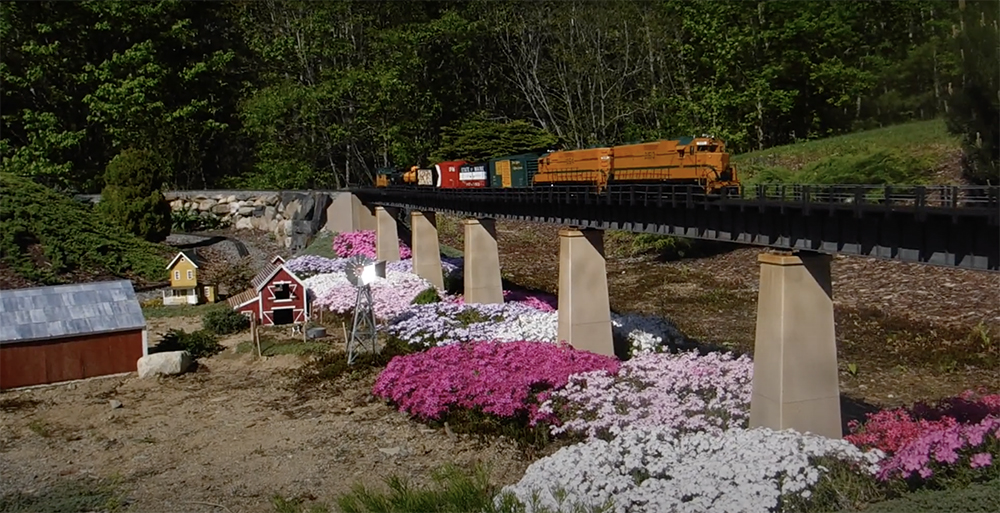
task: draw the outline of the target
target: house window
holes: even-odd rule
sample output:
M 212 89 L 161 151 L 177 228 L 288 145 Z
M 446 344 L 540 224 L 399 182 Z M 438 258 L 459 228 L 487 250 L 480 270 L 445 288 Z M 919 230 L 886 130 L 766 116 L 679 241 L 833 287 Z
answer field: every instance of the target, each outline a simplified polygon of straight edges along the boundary
M 187 278 L 188 280 L 192 280 L 193 278 L 193 270 L 187 270 Z
M 176 280 L 180 280 L 180 272 L 179 270 L 175 270 L 174 273 L 174 279 Z
M 276 300 L 287 300 L 291 299 L 291 296 L 289 284 L 274 284 L 274 296 Z

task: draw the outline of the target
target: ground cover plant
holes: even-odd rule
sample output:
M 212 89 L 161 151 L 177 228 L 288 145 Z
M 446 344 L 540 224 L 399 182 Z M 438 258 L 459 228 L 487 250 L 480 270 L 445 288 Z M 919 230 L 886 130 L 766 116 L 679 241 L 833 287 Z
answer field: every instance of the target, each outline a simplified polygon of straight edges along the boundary
M 0 172 L 0 185 L 4 192 L 0 200 L 0 249 L 3 263 L 23 278 L 45 285 L 70 282 L 91 281 L 96 278 L 113 277 L 128 278 L 147 283 L 164 281 L 167 277 L 165 267 L 171 252 L 168 247 L 148 242 L 106 222 L 83 204 L 27 179 Z
M 557 340 L 558 304 L 554 295 L 506 290 L 504 304 L 467 304 L 462 296 L 435 289 L 413 275 L 411 260 L 390 263 L 388 277 L 373 285 L 381 335 L 394 350 L 355 370 L 319 356 L 312 378 L 376 375 L 370 393 L 422 423 L 485 436 L 504 435 L 533 450 L 563 448 L 535 462 L 520 481 L 501 492 L 480 489 L 481 495 L 493 494 L 493 509 L 505 504 L 528 511 L 546 511 L 662 509 L 680 511 L 831 511 L 854 508 L 917 490 L 964 486 L 998 477 L 996 396 L 965 396 L 934 405 L 917 405 L 907 411 L 911 421 L 892 411 L 876 413 L 844 440 L 831 440 L 810 434 L 747 428 L 753 366 L 749 356 L 694 347 L 669 321 L 656 316 L 612 313 L 613 336 L 629 345 L 622 360 L 568 348 Z M 330 270 L 342 268 L 338 259 L 303 258 L 289 263 L 314 274 L 306 280 L 318 298 L 328 298 L 324 308 L 339 312 L 350 311 L 356 289 Z M 377 510 L 405 496 L 402 487 L 382 496 L 368 491 L 367 506 Z M 451 275 L 462 273 L 462 259 L 453 259 L 445 270 Z M 424 499 L 448 503 L 442 495 L 421 489 Z M 438 300 L 415 301 L 422 294 Z
M 1000 456 L 1000 395 L 979 395 L 972 391 L 967 391 L 960 396 L 946 399 L 931 405 L 919 403 L 907 408 L 884 410 L 869 415 L 865 423 L 852 422 L 850 426 L 852 432 L 845 438 L 859 446 L 879 449 L 888 455 L 881 465 L 878 476 L 881 481 L 901 480 L 911 487 L 925 487 L 938 488 L 953 484 L 963 485 L 1000 478 L 1000 465 L 993 464 Z

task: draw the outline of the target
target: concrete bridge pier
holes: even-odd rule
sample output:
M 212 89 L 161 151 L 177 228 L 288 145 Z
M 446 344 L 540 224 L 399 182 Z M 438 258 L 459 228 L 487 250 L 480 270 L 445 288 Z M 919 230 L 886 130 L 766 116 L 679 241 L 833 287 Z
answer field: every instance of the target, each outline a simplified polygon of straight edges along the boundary
M 490 218 L 468 218 L 463 221 L 464 229 L 464 300 L 469 303 L 503 303 L 502 284 L 496 235 L 495 220 Z
M 558 340 L 567 342 L 577 349 L 613 356 L 614 352 L 603 235 L 602 229 L 560 229 L 559 277 L 558 288 Z
M 758 256 L 761 267 L 755 341 L 753 387 L 751 403 L 750 426 L 806 431 L 832 438 L 841 438 L 842 432 L 830 264 L 832 259 L 830 255 L 804 252 L 787 255 L 765 253 Z
M 444 289 L 444 284 L 438 231 L 436 225 L 436 214 L 432 211 L 423 212 L 419 211 L 411 211 L 411 244 L 414 273 L 427 280 L 438 289 Z
M 364 230 L 376 230 L 375 217 L 371 208 L 361 202 L 359 198 L 353 194 L 347 193 L 337 193 L 333 198 L 326 211 L 326 220 L 325 230 L 341 233 Z
M 401 260 L 399 248 L 399 242 L 396 216 L 398 209 L 390 207 L 375 206 L 376 235 L 376 260 L 390 262 Z

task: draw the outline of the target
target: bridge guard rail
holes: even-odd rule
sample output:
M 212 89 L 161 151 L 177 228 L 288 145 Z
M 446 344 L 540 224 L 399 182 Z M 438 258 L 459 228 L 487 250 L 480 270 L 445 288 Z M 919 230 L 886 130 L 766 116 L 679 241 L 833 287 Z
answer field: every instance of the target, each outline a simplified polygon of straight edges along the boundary
M 611 187 L 599 195 L 587 187 L 555 187 L 536 189 L 423 189 L 400 187 L 356 189 L 351 191 L 367 204 L 440 212 L 464 216 L 533 221 L 590 228 L 642 232 L 786 249 L 869 256 L 911 262 L 983 270 L 1000 271 L 1000 196 L 996 187 L 834 185 L 761 185 L 726 191 L 722 196 L 707 196 L 698 187 L 661 185 L 629 185 Z

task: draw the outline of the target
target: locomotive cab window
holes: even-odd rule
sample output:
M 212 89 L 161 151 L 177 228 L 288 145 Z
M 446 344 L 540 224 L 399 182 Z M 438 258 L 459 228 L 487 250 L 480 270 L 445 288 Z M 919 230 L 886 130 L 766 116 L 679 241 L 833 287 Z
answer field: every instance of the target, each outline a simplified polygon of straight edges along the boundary
M 290 299 L 291 294 L 290 289 L 288 284 L 275 284 L 274 287 L 274 296 L 276 300 L 286 300 Z

